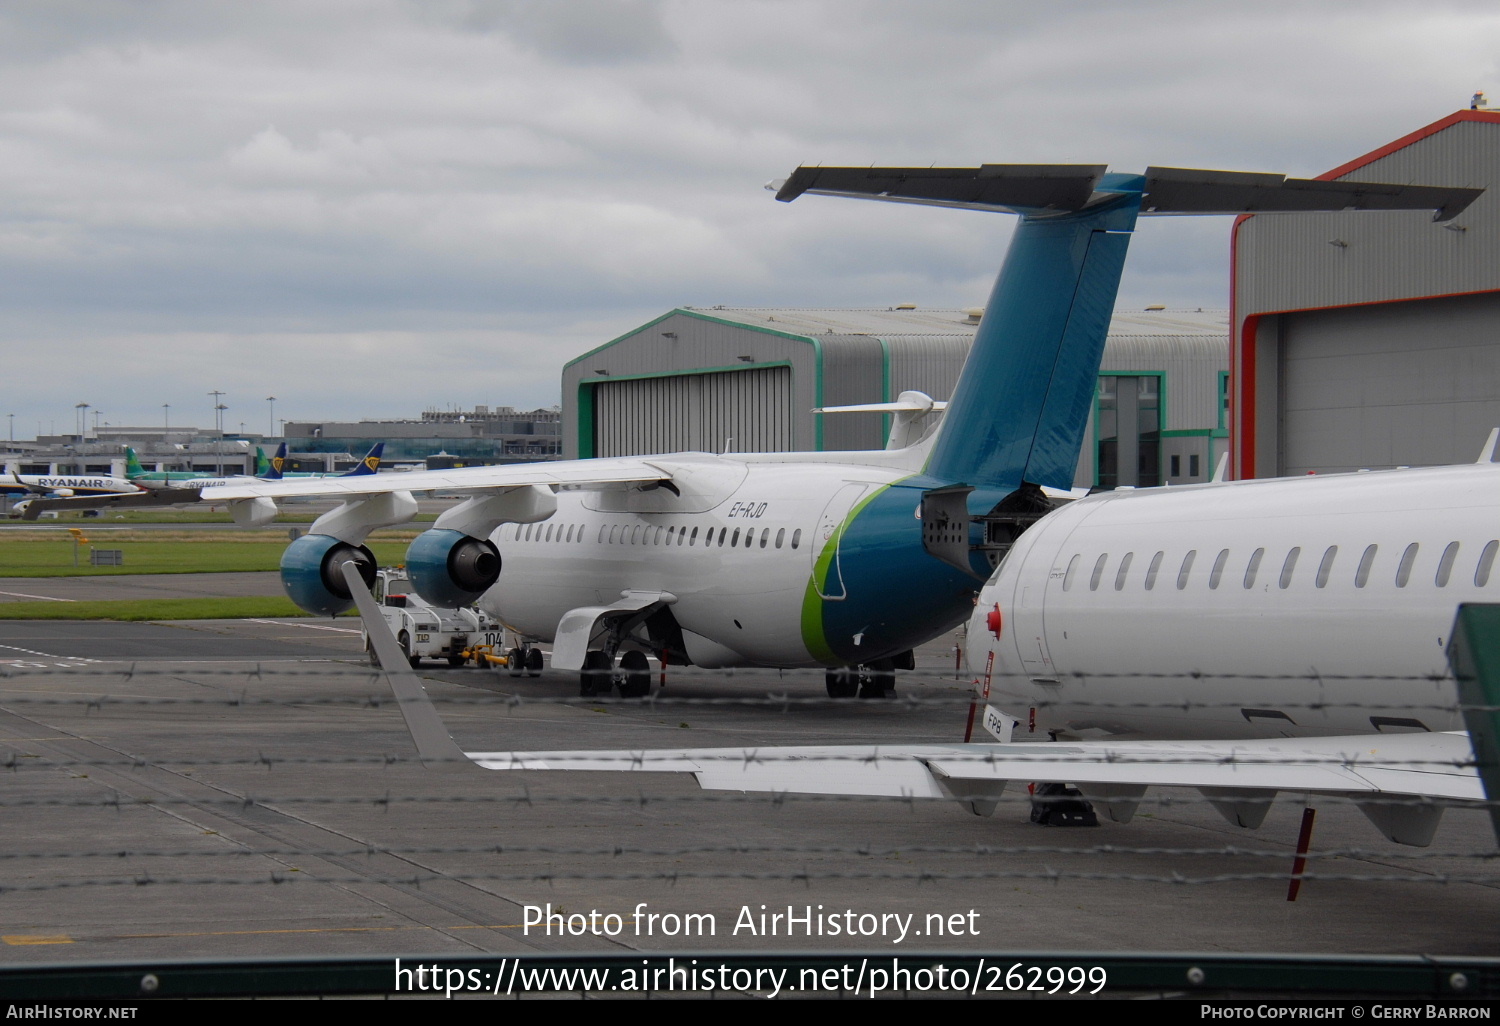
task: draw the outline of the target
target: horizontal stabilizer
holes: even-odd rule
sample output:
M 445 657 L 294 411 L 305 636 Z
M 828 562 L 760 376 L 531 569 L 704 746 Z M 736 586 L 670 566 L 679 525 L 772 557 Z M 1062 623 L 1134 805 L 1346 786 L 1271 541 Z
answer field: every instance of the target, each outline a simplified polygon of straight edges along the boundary
M 1414 185 L 1294 179 L 1277 174 L 1152 167 L 1146 170 L 1142 212 L 1146 214 L 1219 214 L 1361 210 L 1434 210 L 1436 222 L 1450 220 L 1476 199 L 1484 189 Z
M 1074 212 L 1113 196 L 1102 165 L 993 165 L 970 168 L 896 168 L 800 167 L 777 187 L 777 200 L 788 202 L 805 193 L 1023 214 Z M 1399 184 L 1293 179 L 1278 174 L 1153 167 L 1145 171 L 1141 211 L 1147 214 L 1220 214 L 1362 210 L 1433 210 L 1437 221 L 1450 220 L 1476 199 L 1484 189 Z

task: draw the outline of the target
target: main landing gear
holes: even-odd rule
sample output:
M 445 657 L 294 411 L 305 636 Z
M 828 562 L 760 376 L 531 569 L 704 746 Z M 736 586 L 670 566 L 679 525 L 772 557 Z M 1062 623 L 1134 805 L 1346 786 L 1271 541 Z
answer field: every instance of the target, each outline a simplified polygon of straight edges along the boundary
M 646 653 L 636 650 L 627 651 L 621 654 L 617 670 L 609 654 L 601 650 L 590 650 L 585 655 L 584 666 L 580 674 L 580 695 L 586 697 L 609 695 L 616 687 L 622 697 L 645 697 L 650 693 L 651 681 L 651 666 Z
M 893 660 L 886 659 L 867 664 L 831 669 L 825 672 L 825 682 L 828 695 L 832 698 L 882 698 L 895 696 L 895 669 Z

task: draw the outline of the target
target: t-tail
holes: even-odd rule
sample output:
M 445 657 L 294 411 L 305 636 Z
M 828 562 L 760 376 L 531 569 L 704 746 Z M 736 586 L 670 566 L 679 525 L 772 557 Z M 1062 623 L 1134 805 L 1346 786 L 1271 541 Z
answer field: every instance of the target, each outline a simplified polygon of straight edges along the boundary
M 1435 209 L 1437 221 L 1453 218 L 1483 190 L 1472 189 L 1288 179 L 1280 175 L 1149 167 L 1143 174 L 1108 173 L 1103 165 L 985 165 L 978 168 L 800 168 L 776 188 L 778 201 L 809 193 L 1017 214 L 1021 217 L 923 473 L 936 481 L 971 486 L 970 511 L 983 512 L 1020 489 L 1071 488 L 1129 240 L 1140 214 L 1223 214 L 1360 209 Z

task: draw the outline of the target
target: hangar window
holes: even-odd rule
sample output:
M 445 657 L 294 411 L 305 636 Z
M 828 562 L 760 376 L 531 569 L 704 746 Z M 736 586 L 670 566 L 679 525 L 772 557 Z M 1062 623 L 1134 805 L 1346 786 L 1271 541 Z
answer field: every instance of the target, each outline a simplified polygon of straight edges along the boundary
M 775 546 L 778 550 L 783 547 L 785 532 L 785 528 L 780 528 L 777 533 L 775 540 Z
M 1145 589 L 1149 591 L 1153 589 L 1155 584 L 1158 572 L 1164 557 L 1164 551 L 1158 551 L 1154 556 L 1149 566 L 1145 579 Z
M 1483 587 L 1487 585 L 1497 551 L 1500 547 L 1500 541 L 1490 540 L 1482 551 L 1480 559 L 1476 569 L 1474 582 L 1477 587 Z
M 1077 567 L 1081 559 L 1081 554 L 1075 554 L 1069 562 L 1067 569 L 1065 573 L 1062 587 L 1064 591 L 1070 590 L 1073 580 L 1075 576 Z
M 1288 588 L 1292 580 L 1295 568 L 1300 552 L 1300 547 L 1293 547 L 1288 553 L 1282 568 L 1279 580 L 1279 587 L 1284 590 Z
M 1265 552 L 1265 548 L 1257 548 L 1252 554 L 1248 562 L 1243 582 L 1243 587 L 1248 590 L 1254 587 L 1259 567 Z
M 1089 587 L 1091 591 L 1097 590 L 1108 558 L 1107 553 L 1099 555 L 1092 572 Z
M 793 533 L 791 541 L 791 548 L 795 550 L 799 547 L 800 539 L 802 533 L 801 529 L 796 529 Z
M 1453 565 L 1459 549 L 1459 543 L 1455 541 L 1450 543 L 1445 549 L 1440 559 L 1435 581 L 1437 587 L 1446 587 L 1449 582 Z
M 1318 569 L 1315 580 L 1315 587 L 1320 588 L 1326 587 L 1337 552 L 1339 548 L 1335 545 L 1328 547 L 1323 556 Z
M 1210 574 L 1209 582 L 1209 586 L 1211 590 L 1217 589 L 1221 581 L 1223 571 L 1230 554 L 1228 548 L 1222 550 L 1216 558 Z
M 1369 576 L 1378 548 L 1377 544 L 1372 544 L 1367 547 L 1362 555 L 1356 571 L 1355 586 L 1359 588 L 1364 588 L 1368 582 Z
M 1116 575 L 1114 586 L 1116 591 L 1121 591 L 1124 589 L 1129 569 L 1133 559 L 1133 552 L 1127 552 L 1122 559 Z
M 1196 554 L 1196 550 L 1189 550 L 1185 556 L 1177 578 L 1177 589 L 1182 590 L 1186 588 L 1189 578 L 1192 566 L 1195 560 Z
M 1405 587 L 1409 582 L 1411 570 L 1419 548 L 1418 543 L 1413 542 L 1407 546 L 1398 565 L 1396 580 L 1396 587 Z

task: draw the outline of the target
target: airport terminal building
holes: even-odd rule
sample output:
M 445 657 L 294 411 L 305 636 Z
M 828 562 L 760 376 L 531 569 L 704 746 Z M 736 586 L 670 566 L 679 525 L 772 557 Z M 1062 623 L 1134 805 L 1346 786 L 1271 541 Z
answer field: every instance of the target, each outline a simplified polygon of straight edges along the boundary
M 883 448 L 889 431 L 889 416 L 881 413 L 814 414 L 816 408 L 892 401 L 904 390 L 919 390 L 941 401 L 949 398 L 983 311 L 922 309 L 907 305 L 882 310 L 678 308 L 568 363 L 563 374 L 563 438 L 566 457 L 615 456 L 686 450 L 723 451 L 841 450 Z M 1207 481 L 1227 443 L 1225 412 L 1228 319 L 1225 312 L 1153 310 L 1115 313 L 1075 482 L 1085 488 Z

